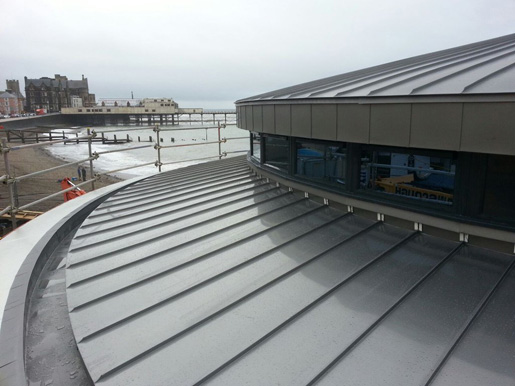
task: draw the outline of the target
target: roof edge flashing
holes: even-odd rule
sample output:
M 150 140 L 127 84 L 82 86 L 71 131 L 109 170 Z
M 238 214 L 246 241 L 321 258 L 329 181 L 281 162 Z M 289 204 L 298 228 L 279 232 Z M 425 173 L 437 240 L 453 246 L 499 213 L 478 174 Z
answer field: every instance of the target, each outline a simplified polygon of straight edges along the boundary
M 147 177 L 138 177 L 133 179 L 111 185 L 89 193 L 55 208 L 33 220 L 12 232 L 0 241 L 2 249 L 5 253 L 3 260 L 8 259 L 12 261 L 7 266 L 4 260 L 0 291 L 0 345 L 3 354 L 0 365 L 4 374 L 11 374 L 8 378 L 2 379 L 6 386 L 26 384 L 25 359 L 25 333 L 28 305 L 40 273 L 48 258 L 66 235 L 79 225 L 87 216 L 92 211 L 106 199 L 120 190 Z

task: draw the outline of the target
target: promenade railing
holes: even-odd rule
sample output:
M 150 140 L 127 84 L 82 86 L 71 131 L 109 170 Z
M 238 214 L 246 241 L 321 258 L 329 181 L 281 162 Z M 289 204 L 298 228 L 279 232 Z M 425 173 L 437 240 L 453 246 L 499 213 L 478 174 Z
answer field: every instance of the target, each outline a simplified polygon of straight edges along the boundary
M 235 125 L 218 122 L 217 126 L 205 126 L 181 128 L 169 128 L 158 125 L 115 129 L 109 129 L 108 133 L 151 130 L 155 133 L 156 139 L 154 143 L 152 135 L 149 139 L 150 145 L 129 146 L 124 148 L 102 151 L 94 151 L 93 146 L 98 138 L 98 133 L 102 134 L 103 140 L 105 131 L 97 131 L 87 128 L 87 135 L 28 144 L 16 145 L 9 144 L 6 138 L 1 138 L 0 151 L 2 153 L 5 167 L 5 174 L 0 176 L 0 183 L 7 184 L 9 195 L 9 205 L 3 209 L 0 208 L 0 216 L 8 214 L 10 217 L 12 230 L 17 227 L 17 214 L 33 206 L 83 186 L 90 185 L 92 190 L 95 190 L 95 182 L 105 175 L 152 165 L 161 173 L 163 166 L 184 162 L 197 161 L 205 161 L 211 159 L 222 159 L 230 154 L 247 152 L 249 148 L 233 151 L 224 150 L 222 145 L 234 140 L 248 139 L 249 136 L 222 138 L 222 130 L 229 126 Z M 22 151 L 29 148 L 41 147 L 61 143 L 79 144 L 87 141 L 88 151 L 88 157 L 83 159 L 65 163 L 55 167 L 37 171 L 20 176 L 14 176 L 11 169 L 11 162 L 9 154 L 14 151 Z M 86 180 L 59 191 L 47 195 L 39 199 L 20 206 L 17 190 L 17 184 L 26 179 L 33 178 L 37 176 L 74 165 L 78 165 L 89 162 L 89 176 L 86 176 Z M 141 163 L 117 169 L 95 173 L 94 162 L 106 154 L 130 151 L 152 147 L 155 151 L 156 158 L 150 162 Z M 168 162 L 163 162 L 163 151 L 183 147 L 212 145 L 218 144 L 217 151 L 214 155 Z M 206 134 L 206 141 L 198 143 L 163 145 L 161 134 L 163 132 L 186 131 L 191 130 L 204 130 Z M 217 130 L 216 140 L 207 141 L 207 134 L 208 130 Z M 128 134 L 126 143 L 130 140 Z

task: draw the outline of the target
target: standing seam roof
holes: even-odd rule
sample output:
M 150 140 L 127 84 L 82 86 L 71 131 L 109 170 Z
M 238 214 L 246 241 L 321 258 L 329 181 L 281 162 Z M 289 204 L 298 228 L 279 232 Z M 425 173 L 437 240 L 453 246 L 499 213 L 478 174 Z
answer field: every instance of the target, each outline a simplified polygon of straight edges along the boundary
M 271 100 L 294 99 L 384 96 L 498 94 L 515 93 L 515 33 L 502 37 L 435 52 L 364 69 L 301 84 L 239 100 L 235 103 Z
M 67 294 L 73 331 L 83 360 L 94 382 L 103 385 L 158 384 L 339 384 L 343 383 L 367 385 L 432 384 L 461 385 L 512 384 L 515 374 L 512 358 L 515 353 L 514 269 L 512 256 L 376 222 L 320 204 L 280 188 L 250 172 L 243 157 L 163 173 L 130 186 L 106 200 L 84 223 L 73 240 L 67 258 Z

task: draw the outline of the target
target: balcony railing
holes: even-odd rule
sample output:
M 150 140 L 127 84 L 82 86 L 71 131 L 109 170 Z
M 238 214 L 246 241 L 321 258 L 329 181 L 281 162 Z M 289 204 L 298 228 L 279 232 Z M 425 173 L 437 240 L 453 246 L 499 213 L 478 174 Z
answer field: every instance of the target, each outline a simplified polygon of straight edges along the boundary
M 87 135 L 19 145 L 9 145 L 6 138 L 2 138 L 0 151 L 3 155 L 5 167 L 5 174 L 0 176 L 0 183 L 8 184 L 9 198 L 9 205 L 5 208 L 0 210 L 0 216 L 10 214 L 12 230 L 17 227 L 17 214 L 40 203 L 85 185 L 90 185 L 93 191 L 95 187 L 95 183 L 101 176 L 131 169 L 152 165 L 161 173 L 163 166 L 189 161 L 203 161 L 211 159 L 221 159 L 233 153 L 247 152 L 248 149 L 233 151 L 225 151 L 222 145 L 230 141 L 249 138 L 247 137 L 234 137 L 228 138 L 222 137 L 222 130 L 234 124 L 223 124 L 219 123 L 215 126 L 208 126 L 181 128 L 165 128 L 158 125 L 127 128 L 116 130 L 109 129 L 109 133 L 118 132 L 152 130 L 155 134 L 155 142 L 147 145 L 130 146 L 125 148 L 102 151 L 94 151 L 93 146 L 99 139 L 96 130 L 87 129 Z M 61 165 L 19 176 L 13 176 L 9 155 L 13 151 L 22 151 L 29 148 L 40 147 L 60 143 L 77 144 L 87 142 L 88 150 L 88 157 L 80 160 L 65 163 Z M 89 161 L 89 175 L 86 180 L 74 185 L 67 189 L 58 191 L 18 207 L 18 196 L 16 186 L 21 181 L 73 165 L 78 165 Z M 94 164 L 101 156 L 110 153 L 131 151 L 145 148 L 154 148 L 156 158 L 149 162 L 145 162 L 114 170 L 95 173 Z M 162 145 L 161 132 L 183 131 L 184 130 L 206 130 L 216 130 L 217 135 L 216 140 L 197 143 Z M 211 145 L 218 144 L 217 153 L 211 156 L 168 162 L 163 161 L 163 152 L 172 149 L 182 147 Z M 152 135 L 148 140 L 153 141 Z M 101 132 L 103 138 L 104 132 Z

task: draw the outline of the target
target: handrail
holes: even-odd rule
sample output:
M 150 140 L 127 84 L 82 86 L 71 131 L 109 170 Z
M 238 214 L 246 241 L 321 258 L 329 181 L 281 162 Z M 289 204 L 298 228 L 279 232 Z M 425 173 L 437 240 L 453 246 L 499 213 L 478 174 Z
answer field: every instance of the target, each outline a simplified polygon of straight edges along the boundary
M 149 145 L 144 145 L 126 148 L 120 149 L 111 150 L 105 151 L 95 152 L 92 154 L 96 154 L 98 155 L 114 153 L 119 152 L 135 150 L 145 148 L 153 147 L 155 146 L 151 144 Z
M 131 131 L 138 131 L 149 130 L 156 131 L 156 127 L 159 127 L 159 131 L 176 131 L 199 130 L 214 129 L 218 129 L 218 126 L 209 126 L 187 127 L 179 127 L 175 129 L 163 129 L 163 127 L 159 125 L 154 125 L 150 126 L 140 126 L 121 129 L 111 130 L 105 130 L 99 131 L 95 130 L 95 133 L 113 133 Z
M 27 204 L 22 206 L 18 208 L 13 209 L 11 213 L 15 213 L 42 202 L 47 201 L 47 200 L 60 195 L 67 192 L 75 189 L 82 186 L 90 183 L 96 180 L 98 178 L 94 178 L 89 180 L 88 180 L 75 185 L 71 187 L 57 192 L 49 195 L 40 199 Z
M 218 154 L 217 156 L 213 156 L 198 158 L 185 160 L 168 162 L 162 163 L 162 165 L 168 165 L 186 162 L 193 161 L 198 161 L 210 159 L 219 158 Z M 223 152 L 221 156 L 226 157 L 229 152 Z
M 0 182 L 9 184 L 9 191 L 10 205 L 0 211 L 0 215 L 10 213 L 11 217 L 12 229 L 16 229 L 16 213 L 79 187 L 90 184 L 93 191 L 95 181 L 99 180 L 101 176 L 141 167 L 153 165 L 161 172 L 162 166 L 194 161 L 200 161 L 225 157 L 229 154 L 246 152 L 249 150 L 231 151 L 222 151 L 221 145 L 229 140 L 244 139 L 249 137 L 236 137 L 222 138 L 220 129 L 235 125 L 231 123 L 222 124 L 218 120 L 218 125 L 180 128 L 164 128 L 159 125 L 125 128 L 110 130 L 95 131 L 88 128 L 86 136 L 76 137 L 16 146 L 8 146 L 6 139 L 2 139 L 0 151 L 3 155 L 6 170 L 6 174 L 0 176 Z M 88 144 L 88 157 L 77 161 L 66 162 L 61 165 L 15 177 L 11 175 L 9 163 L 9 151 L 14 150 L 21 150 L 61 143 L 79 143 L 80 139 Z M 90 178 L 67 189 L 61 190 L 19 207 L 17 194 L 16 183 L 40 175 L 74 165 L 76 165 L 90 161 Z M 119 149 L 100 151 L 92 151 L 92 139 L 96 138 L 98 134 L 134 131 L 142 130 L 153 130 L 156 134 L 156 142 L 146 145 L 126 147 Z M 150 162 L 139 164 L 99 173 L 94 173 L 93 166 L 93 161 L 97 160 L 101 155 L 147 148 L 152 147 L 157 151 L 157 160 Z M 204 142 L 168 145 L 161 145 L 161 139 L 160 132 L 199 130 L 209 130 L 218 130 L 217 140 Z M 163 162 L 161 158 L 161 150 L 166 149 L 205 145 L 218 144 L 218 155 L 168 162 Z
M 95 159 L 99 157 L 92 156 L 94 157 L 88 157 L 88 158 L 77 161 L 66 163 L 62 165 L 39 171 L 31 173 L 17 177 L 12 178 L 12 181 L 20 181 L 24 179 L 32 177 L 49 172 L 73 165 L 75 165 Z
M 399 165 L 380 164 L 378 163 L 367 163 L 366 165 L 374 167 L 393 169 L 402 169 L 407 171 L 424 172 L 435 174 L 447 175 L 454 176 L 455 174 L 454 172 L 439 170 L 425 168 L 421 168 Z
M 157 161 L 152 161 L 154 162 L 150 162 L 136 165 L 118 169 L 100 173 L 96 174 L 100 176 L 121 171 L 137 168 L 145 166 L 154 165 L 154 167 L 157 163 Z
M 7 207 L 0 211 L 0 216 L 1 216 L 9 212 L 10 212 L 11 208 L 11 206 L 7 206 Z
M 167 145 L 163 146 L 159 145 L 156 144 L 154 147 L 156 150 L 158 147 L 162 149 L 170 148 L 185 147 L 194 146 L 198 146 L 210 144 L 214 144 L 225 143 L 227 139 L 223 138 L 222 140 L 218 141 L 205 142 L 195 143 L 191 143 L 179 145 Z

